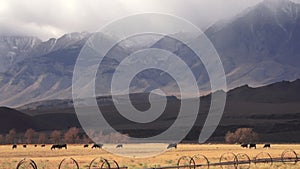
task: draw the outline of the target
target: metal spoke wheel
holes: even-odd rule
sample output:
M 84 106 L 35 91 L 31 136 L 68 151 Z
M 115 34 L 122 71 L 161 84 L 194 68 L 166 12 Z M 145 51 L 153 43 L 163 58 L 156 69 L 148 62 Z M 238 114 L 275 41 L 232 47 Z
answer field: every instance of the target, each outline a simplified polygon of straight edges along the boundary
M 119 169 L 120 168 L 118 163 L 114 160 L 109 160 L 106 162 L 108 162 L 111 169 Z
M 209 167 L 209 161 L 207 157 L 203 155 L 199 154 L 198 155 L 194 155 L 192 158 L 194 161 L 197 169 L 208 169 Z
M 258 154 L 257 154 L 255 158 L 254 157 L 254 161 L 255 165 L 262 165 L 266 167 L 271 167 L 273 163 L 273 160 L 270 154 L 266 152 L 262 152 Z
M 220 166 L 224 169 L 237 169 L 237 164 L 238 166 L 237 162 L 238 162 L 237 158 L 235 154 L 230 152 L 226 152 L 228 153 L 225 153 L 221 156 L 219 160 L 220 164 Z
M 108 160 L 105 159 L 101 157 L 96 157 L 98 158 L 95 158 L 90 162 L 89 167 L 88 169 L 94 169 L 98 168 L 96 169 L 103 168 L 110 168 L 110 164 L 109 164 Z
M 177 163 L 178 169 L 195 169 L 195 162 L 193 158 L 188 156 L 183 156 L 179 158 Z
M 291 164 L 295 165 L 298 161 L 298 157 L 296 152 L 295 151 L 291 149 L 286 149 L 288 150 L 283 151 L 281 155 L 281 159 L 282 163 L 287 164 Z
M 62 160 L 59 165 L 58 169 L 79 169 L 79 165 L 77 161 L 75 159 L 71 158 L 66 158 Z
M 251 164 L 250 158 L 247 154 L 243 153 L 239 153 L 235 156 L 237 157 L 238 165 L 238 169 L 248 169 L 250 168 L 250 164 Z
M 36 164 L 33 160 L 24 158 L 24 159 L 20 161 L 17 165 L 16 169 L 37 169 L 37 165 Z

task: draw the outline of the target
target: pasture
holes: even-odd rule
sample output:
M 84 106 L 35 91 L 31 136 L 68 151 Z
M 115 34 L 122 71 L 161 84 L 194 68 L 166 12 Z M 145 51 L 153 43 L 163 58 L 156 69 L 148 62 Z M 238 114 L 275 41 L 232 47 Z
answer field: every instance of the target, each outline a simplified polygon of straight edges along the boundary
M 26 149 L 19 145 L 17 149 L 12 150 L 12 145 L 0 145 L 0 169 L 14 169 L 19 161 L 26 157 L 35 161 L 39 169 L 56 169 L 61 161 L 65 158 L 73 157 L 79 164 L 81 169 L 86 169 L 89 165 L 92 159 L 99 157 L 116 160 L 120 166 L 126 166 L 130 169 L 147 168 L 155 167 L 172 166 L 176 165 L 178 159 L 182 156 L 192 156 L 198 154 L 202 154 L 206 156 L 210 163 L 218 162 L 221 155 L 227 152 L 240 153 L 245 153 L 252 159 L 261 152 L 268 152 L 273 157 L 280 157 L 282 152 L 287 149 L 293 149 L 295 152 L 300 153 L 300 144 L 271 144 L 271 149 L 263 149 L 263 144 L 258 144 L 256 149 L 251 149 L 243 148 L 239 145 L 217 144 L 179 144 L 177 149 L 170 149 L 163 153 L 153 157 L 147 157 L 141 158 L 133 157 L 133 154 L 137 154 L 141 156 L 146 156 L 149 154 L 145 154 L 145 147 L 138 144 L 124 144 L 122 148 L 115 149 L 115 145 L 104 145 L 103 148 L 107 148 L 118 153 L 123 153 L 132 157 L 124 157 L 118 156 L 101 149 L 91 149 L 92 144 L 87 148 L 83 148 L 82 144 L 78 145 L 68 145 L 68 149 L 50 150 L 51 145 L 47 145 L 43 149 L 39 144 L 37 148 L 32 145 L 28 145 Z M 290 164 L 284 165 L 281 163 L 273 163 L 272 168 L 291 169 L 300 168 L 300 162 L 295 165 Z M 148 150 L 158 151 L 157 150 L 163 151 L 162 146 L 166 149 L 167 145 L 157 144 L 148 144 Z M 258 165 L 251 164 L 251 168 L 270 168 L 270 166 L 263 164 L 256 164 Z M 219 166 L 209 168 L 222 168 Z

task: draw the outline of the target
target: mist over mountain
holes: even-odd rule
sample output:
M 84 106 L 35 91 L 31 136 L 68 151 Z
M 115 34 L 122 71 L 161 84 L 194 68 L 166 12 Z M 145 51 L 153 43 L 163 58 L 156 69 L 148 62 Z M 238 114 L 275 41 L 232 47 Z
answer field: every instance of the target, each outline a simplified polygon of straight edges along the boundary
M 262 86 L 284 80 L 290 81 L 300 78 L 300 5 L 287 0 L 266 0 L 250 8 L 231 19 L 216 23 L 205 32 L 207 36 L 212 42 L 220 56 L 224 67 L 227 78 L 228 88 L 230 89 L 247 84 L 251 86 Z M 27 37 L 0 36 L 0 105 L 13 106 L 19 106 L 28 103 L 42 100 L 57 99 L 71 99 L 71 92 L 72 78 L 74 65 L 81 49 L 87 40 L 93 34 L 87 33 L 71 33 L 63 36 L 57 39 L 52 38 L 47 41 L 43 42 L 37 38 Z M 209 78 L 205 69 L 201 61 L 195 59 L 195 54 L 183 44 L 167 36 L 156 38 L 150 37 L 144 38 L 137 38 L 126 41 L 114 47 L 109 54 L 109 59 L 105 60 L 98 72 L 98 75 L 110 79 L 115 69 L 124 57 L 137 50 L 150 47 L 164 49 L 171 51 L 185 61 L 192 70 L 197 80 L 199 87 L 203 93 L 210 92 L 210 87 Z M 149 70 L 139 74 L 132 84 L 132 92 L 148 92 L 156 88 L 163 88 L 168 91 L 176 90 L 176 82 L 169 76 L 158 71 Z M 108 88 L 108 81 L 97 86 L 97 91 L 102 92 Z M 104 40 L 110 41 L 112 37 L 107 36 L 103 36 Z M 187 37 L 192 39 L 198 37 L 189 37 L 187 33 Z

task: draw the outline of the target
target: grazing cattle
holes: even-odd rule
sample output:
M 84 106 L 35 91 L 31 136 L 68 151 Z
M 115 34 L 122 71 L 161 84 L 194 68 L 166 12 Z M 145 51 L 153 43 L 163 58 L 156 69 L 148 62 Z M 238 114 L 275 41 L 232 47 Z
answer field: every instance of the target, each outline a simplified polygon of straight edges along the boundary
M 271 148 L 270 144 L 264 144 L 263 148 Z
M 115 147 L 118 148 L 123 148 L 123 145 L 121 144 L 119 144 Z
M 27 146 L 28 145 L 23 145 L 23 148 L 26 148 Z
M 103 144 L 95 144 L 92 146 L 92 150 L 94 148 L 99 148 L 100 150 L 103 146 Z
M 62 149 L 63 148 L 67 149 L 67 144 L 54 144 L 53 146 L 52 144 L 51 150 L 58 148 L 56 149 Z
M 15 143 L 12 147 L 12 149 L 16 149 L 17 147 L 17 145 Z
M 62 144 L 61 146 L 60 144 L 60 149 L 63 148 L 67 149 L 67 144 Z
M 256 144 L 249 144 L 249 149 L 254 148 L 256 149 Z
M 248 148 L 248 144 L 241 144 L 241 147 L 244 148 Z
M 41 147 L 45 147 L 45 144 L 42 144 Z
M 88 148 L 88 146 L 90 145 L 86 144 L 82 147 L 87 148 Z
M 51 146 L 51 150 L 58 148 L 60 148 L 58 147 L 60 146 L 55 144 Z
M 35 144 L 34 147 L 37 147 L 37 144 Z
M 169 144 L 167 147 L 167 149 L 173 148 L 177 149 L 177 144 L 171 143 L 173 144 Z

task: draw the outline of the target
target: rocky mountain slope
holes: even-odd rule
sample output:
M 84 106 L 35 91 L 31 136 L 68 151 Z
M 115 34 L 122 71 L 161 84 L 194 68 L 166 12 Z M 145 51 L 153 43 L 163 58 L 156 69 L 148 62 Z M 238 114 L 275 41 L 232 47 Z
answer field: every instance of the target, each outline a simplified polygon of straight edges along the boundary
M 11 36 L 0 36 L 0 73 L 6 71 L 12 66 L 19 61 L 20 61 L 30 56 L 31 49 L 32 50 L 41 43 L 41 40 L 37 38 L 33 37 L 12 36 Z
M 294 80 L 300 77 L 300 16 L 300 5 L 287 0 L 266 0 L 228 20 L 217 23 L 210 28 L 205 33 L 214 45 L 219 54 L 224 66 L 227 78 L 228 88 L 230 89 L 247 84 L 251 86 L 262 86 L 284 80 Z M 71 98 L 71 89 L 73 68 L 78 55 L 82 47 L 91 34 L 87 33 L 71 33 L 63 36 L 57 39 L 50 39 L 46 42 L 42 42 L 36 38 L 26 37 L 21 38 L 9 37 L 16 40 L 4 40 L 8 37 L 1 37 L 0 44 L 1 49 L 0 56 L 0 105 L 13 106 L 19 106 L 28 103 L 42 100 Z M 166 36 L 160 38 L 137 38 L 133 40 L 121 43 L 111 50 L 109 59 L 105 60 L 98 72 L 98 76 L 104 77 L 104 79 L 110 79 L 116 67 L 124 57 L 136 50 L 148 47 L 164 49 L 171 51 L 177 55 L 191 67 L 199 86 L 203 93 L 210 92 L 210 85 L 208 76 L 204 66 L 200 61 L 195 60 L 195 54 L 183 44 Z M 148 70 L 139 74 L 132 84 L 133 92 L 148 92 L 156 88 L 163 88 L 170 91 L 176 90 L 176 84 L 174 80 L 166 74 L 162 74 L 160 71 Z M 109 81 L 97 85 L 97 90 L 100 93 L 108 89 Z M 103 39 L 109 41 L 111 37 L 103 36 Z
M 232 19 L 222 24 L 217 24 L 209 29 L 206 33 L 207 35 L 212 41 L 219 53 L 223 62 L 230 88 L 234 87 L 241 84 L 248 84 L 254 86 L 260 86 L 282 80 L 292 80 L 298 78 L 300 74 L 299 68 L 300 60 L 300 52 L 299 48 L 300 42 L 300 5 L 287 0 L 266 0 L 261 3 L 251 8 Z

